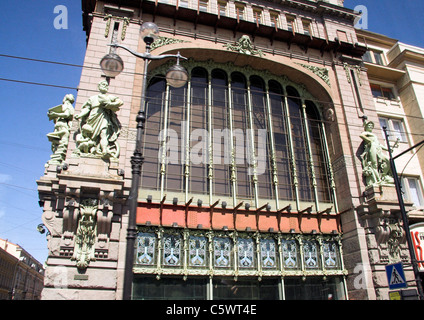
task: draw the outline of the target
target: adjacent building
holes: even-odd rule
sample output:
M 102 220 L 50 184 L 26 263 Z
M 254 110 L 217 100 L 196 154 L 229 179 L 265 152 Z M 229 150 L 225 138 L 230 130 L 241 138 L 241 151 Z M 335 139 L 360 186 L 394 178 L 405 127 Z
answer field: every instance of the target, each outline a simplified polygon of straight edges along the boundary
M 137 115 L 143 100 L 140 122 L 144 124 L 142 147 L 143 160 L 136 218 L 137 234 L 134 249 L 132 299 L 371 299 L 389 299 L 389 292 L 385 269 L 387 264 L 403 261 L 408 281 L 414 280 L 392 173 L 389 166 L 383 127 L 387 127 L 394 153 L 407 149 L 420 142 L 422 78 L 420 74 L 423 51 L 384 36 L 353 28 L 358 14 L 343 5 L 343 1 L 257 1 L 183 0 L 108 1 L 82 0 L 83 24 L 87 34 L 87 49 L 77 97 L 65 97 L 62 105 L 49 110 L 48 115 L 54 123 L 54 131 L 49 136 L 53 153 L 38 184 L 43 223 L 47 228 L 49 253 L 42 299 L 121 299 L 123 294 L 130 193 L 137 135 Z M 397 167 L 401 173 L 407 210 L 413 223 L 422 222 L 422 156 L 417 148 L 398 160 Z M 174 58 L 149 60 L 145 100 L 142 96 L 145 60 L 121 48 L 110 46 L 113 42 L 143 54 L 147 48 L 139 33 L 141 24 L 152 21 L 159 27 L 160 35 L 151 46 L 151 56 L 182 54 L 179 64 L 187 70 L 188 80 L 182 87 L 172 87 L 165 79 L 166 72 L 175 62 Z M 119 54 L 124 66 L 123 72 L 111 78 L 103 76 L 99 63 L 106 54 Z
M 3 239 L 0 239 L 0 300 L 37 300 L 41 299 L 41 293 L 43 288 L 44 276 L 44 269 L 42 265 L 20 246 Z

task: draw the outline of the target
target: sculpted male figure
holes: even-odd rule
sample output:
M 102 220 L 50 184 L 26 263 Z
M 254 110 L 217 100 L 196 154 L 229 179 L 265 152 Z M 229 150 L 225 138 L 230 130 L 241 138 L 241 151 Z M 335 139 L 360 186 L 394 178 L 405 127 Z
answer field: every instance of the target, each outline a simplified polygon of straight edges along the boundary
M 77 154 L 83 155 L 88 152 L 94 156 L 118 158 L 119 154 L 119 146 L 117 141 L 120 131 L 120 124 L 117 118 L 116 113 L 123 104 L 123 101 L 112 95 L 107 94 L 109 86 L 106 80 L 104 80 L 99 83 L 98 88 L 100 93 L 89 98 L 83 105 L 80 114 L 75 116 L 76 119 L 81 119 L 80 127 L 82 132 L 86 131 L 81 128 L 91 128 L 90 137 L 91 142 L 86 141 L 79 149 L 78 140 L 77 142 Z M 95 147 L 88 150 L 86 149 L 87 144 L 91 144 Z

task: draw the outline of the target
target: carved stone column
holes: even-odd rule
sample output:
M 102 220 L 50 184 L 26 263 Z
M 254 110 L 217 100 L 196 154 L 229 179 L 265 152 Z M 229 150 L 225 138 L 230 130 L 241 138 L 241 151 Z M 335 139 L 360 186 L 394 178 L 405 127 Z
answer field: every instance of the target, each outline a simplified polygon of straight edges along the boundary
M 364 227 L 370 265 L 372 272 L 372 277 L 377 299 L 388 300 L 388 283 L 385 271 L 385 266 L 393 263 L 402 262 L 406 265 L 410 264 L 410 259 L 398 201 L 395 187 L 388 185 L 369 186 L 364 193 L 364 202 L 357 209 L 362 221 Z M 414 278 L 411 266 L 409 266 L 405 269 L 407 280 L 411 280 Z M 411 203 L 405 205 L 407 212 L 413 208 Z

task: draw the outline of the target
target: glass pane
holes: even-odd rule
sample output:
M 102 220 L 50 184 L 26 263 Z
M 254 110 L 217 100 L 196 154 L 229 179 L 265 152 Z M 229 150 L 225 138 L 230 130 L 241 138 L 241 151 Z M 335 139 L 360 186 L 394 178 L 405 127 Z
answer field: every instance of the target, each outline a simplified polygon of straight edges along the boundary
M 322 277 L 307 277 L 303 280 L 300 278 L 285 278 L 284 280 L 285 296 L 286 300 L 343 300 L 346 298 L 343 286 L 343 281 L 341 277 L 327 277 L 325 281 Z
M 251 87 L 252 115 L 255 140 L 254 141 L 257 166 L 256 170 L 258 182 L 257 181 L 259 197 L 263 198 L 272 199 L 274 197 L 271 179 L 272 175 L 270 167 L 270 161 L 269 152 L 270 148 L 268 136 L 268 120 L 267 122 L 268 115 L 265 102 L 266 98 L 263 79 L 253 75 L 250 79 Z
M 226 73 L 221 70 L 217 69 L 212 71 L 212 116 L 213 152 L 214 156 L 213 161 L 213 194 L 218 195 L 229 196 L 231 193 L 230 173 L 231 153 L 230 142 L 231 136 L 229 131 L 228 106 L 228 86 Z
M 275 156 L 276 160 L 278 176 L 278 185 L 279 199 L 288 200 L 293 200 L 293 190 L 292 175 L 290 165 L 289 141 L 286 122 L 286 114 L 285 109 L 286 107 L 284 101 L 283 90 L 279 83 L 270 80 L 269 85 L 269 93 L 270 105 L 272 116 L 272 123 L 274 135 Z
M 203 267 L 207 266 L 207 239 L 204 237 L 190 236 L 189 241 L 189 265 L 193 267 Z
M 381 65 L 383 65 L 383 60 L 382 53 L 378 52 L 374 52 L 375 63 Z
M 303 257 L 305 268 L 310 269 L 317 269 L 319 266 L 318 251 L 318 247 L 316 242 L 314 241 L 304 241 L 303 246 Z
M 394 137 L 397 139 L 401 139 L 399 140 L 403 142 L 406 141 L 403 127 L 402 122 L 399 120 L 392 120 L 392 122 L 394 133 Z
M 255 243 L 253 239 L 248 239 L 238 238 L 238 264 L 240 268 L 251 268 L 255 267 Z
M 155 265 L 155 258 L 156 252 L 155 254 L 156 242 L 156 235 L 153 233 L 139 233 L 137 239 L 136 258 L 135 265 Z
M 231 263 L 232 249 L 231 240 L 228 238 L 220 238 L 216 237 L 213 241 L 214 255 L 214 267 L 221 268 L 227 268 L 231 267 Z
M 262 281 L 258 281 L 257 279 L 239 279 L 235 281 L 231 278 L 214 278 L 213 285 L 213 299 L 216 300 L 279 300 L 279 279 L 262 279 Z
M 370 62 L 370 63 L 374 62 L 372 60 L 371 53 L 372 52 L 368 51 L 364 54 L 363 59 L 365 62 Z
M 382 133 L 383 141 L 386 141 L 386 139 L 383 128 L 386 127 L 387 131 L 388 129 L 389 131 L 388 120 L 383 118 L 379 118 L 379 122 L 382 129 Z
M 283 267 L 287 269 L 295 269 L 299 268 L 298 253 L 297 245 L 295 240 L 282 240 L 281 244 L 282 248 L 283 263 Z
M 373 97 L 378 98 L 378 97 L 382 97 L 381 87 L 379 85 L 371 84 L 371 88 L 373 96 Z
M 133 288 L 133 294 L 132 299 L 137 300 L 207 300 L 207 279 L 189 278 L 185 281 L 180 278 L 166 278 L 162 277 L 159 281 L 155 278 L 151 277 L 138 276 L 136 275 L 134 279 Z
M 420 190 L 418 181 L 416 179 L 412 178 L 408 178 L 409 189 L 411 198 L 411 200 L 415 206 L 421 206 L 422 204 L 422 195 Z
M 147 95 L 146 108 L 146 118 L 144 136 L 144 145 L 143 152 L 144 162 L 142 168 L 142 174 L 141 183 L 144 188 L 154 189 L 158 189 L 160 180 L 159 175 L 160 167 L 158 159 L 159 159 L 158 155 L 161 144 L 158 140 L 159 133 L 163 128 L 162 122 L 165 99 L 164 99 L 166 91 L 166 81 L 159 78 L 155 78 L 151 82 L 147 90 L 146 97 Z
M 261 239 L 260 242 L 260 247 L 261 253 L 260 251 L 261 263 L 262 267 L 268 269 L 274 269 L 277 267 L 277 263 L 276 246 L 275 240 L 271 239 Z
M 163 239 L 163 265 L 168 266 L 178 266 L 182 265 L 182 256 L 181 252 L 182 244 L 182 239 L 181 235 L 164 234 Z
M 190 109 L 191 113 L 190 118 L 190 123 L 189 136 L 185 138 L 189 138 L 190 156 L 189 187 L 188 185 L 189 192 L 200 193 L 207 193 L 208 189 L 207 178 L 208 176 L 207 171 L 209 159 L 209 144 L 207 132 L 208 126 L 207 119 L 208 105 L 207 107 L 208 96 L 207 71 L 202 68 L 194 68 L 192 72 L 191 81 L 191 104 Z
M 323 247 L 324 265 L 326 269 L 335 269 L 339 267 L 339 263 L 338 246 L 336 242 L 330 241 L 326 241 L 323 243 Z

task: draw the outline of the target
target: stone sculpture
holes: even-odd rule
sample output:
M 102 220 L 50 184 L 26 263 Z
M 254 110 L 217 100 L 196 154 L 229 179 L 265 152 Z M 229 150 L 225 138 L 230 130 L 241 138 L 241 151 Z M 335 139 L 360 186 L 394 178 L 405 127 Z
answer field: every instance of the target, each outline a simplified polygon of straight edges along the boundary
M 50 159 L 47 164 L 61 164 L 65 159 L 68 146 L 71 125 L 72 123 L 74 112 L 73 104 L 75 100 L 73 94 L 67 94 L 64 98 L 62 104 L 49 109 L 48 114 L 49 120 L 53 120 L 55 125 L 54 128 L 54 132 L 47 134 L 47 136 L 52 145 L 51 148 L 53 153 Z
M 365 178 L 367 187 L 368 186 L 386 184 L 393 184 L 394 182 L 392 172 L 391 173 L 389 158 L 382 152 L 388 150 L 385 146 L 381 145 L 376 135 L 372 131 L 374 128 L 374 123 L 370 121 L 364 123 L 364 132 L 362 132 L 360 136 L 363 140 L 365 144 L 364 152 L 360 156 L 362 162 L 363 174 Z
M 80 114 L 76 115 L 75 119 L 80 120 L 80 132 L 76 138 L 76 149 L 73 153 L 80 156 L 106 158 L 112 158 L 117 159 L 119 156 L 120 148 L 117 140 L 120 134 L 121 126 L 117 117 L 116 113 L 123 104 L 122 100 L 112 95 L 107 94 L 109 86 L 107 81 L 104 80 L 99 83 L 98 88 L 100 93 L 89 98 L 83 105 Z

